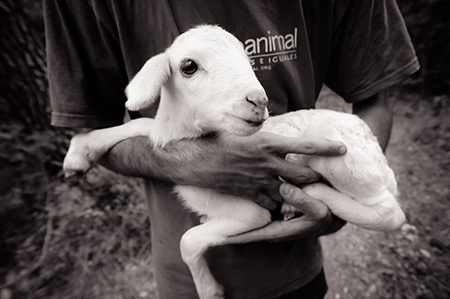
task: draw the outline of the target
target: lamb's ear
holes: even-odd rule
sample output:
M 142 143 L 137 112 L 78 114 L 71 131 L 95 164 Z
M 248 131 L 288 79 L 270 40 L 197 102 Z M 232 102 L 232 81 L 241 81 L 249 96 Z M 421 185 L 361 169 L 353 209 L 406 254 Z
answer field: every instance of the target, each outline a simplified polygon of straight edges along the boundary
M 162 53 L 155 56 L 148 60 L 127 86 L 125 92 L 128 100 L 125 104 L 126 108 L 132 111 L 136 111 L 148 107 L 156 100 L 160 93 L 162 85 L 167 81 L 170 75 L 170 67 L 169 58 L 166 53 Z

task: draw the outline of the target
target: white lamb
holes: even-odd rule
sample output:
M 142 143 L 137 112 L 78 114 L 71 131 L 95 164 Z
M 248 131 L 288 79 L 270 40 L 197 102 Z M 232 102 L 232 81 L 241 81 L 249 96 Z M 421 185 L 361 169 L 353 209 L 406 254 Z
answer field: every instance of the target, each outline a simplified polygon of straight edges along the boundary
M 188 138 L 197 138 L 209 132 L 227 132 L 238 135 L 250 135 L 261 129 L 265 131 L 292 137 L 304 138 L 316 137 L 343 142 L 347 147 L 347 154 L 337 157 L 287 155 L 288 160 L 307 165 L 322 175 L 335 189 L 320 183 L 308 185 L 303 190 L 311 196 L 323 201 L 335 215 L 358 226 L 373 230 L 389 230 L 398 228 L 404 221 L 405 217 L 396 200 L 397 187 L 393 171 L 389 167 L 380 147 L 367 125 L 357 116 L 326 110 L 303 110 L 268 118 L 266 93 L 254 74 L 242 45 L 233 35 L 218 27 L 205 25 L 194 28 L 180 35 L 166 51 L 148 60 L 126 89 L 127 98 L 126 107 L 131 110 L 139 110 L 148 106 L 160 95 L 161 103 L 155 119 L 139 119 L 118 127 L 94 131 L 77 136 L 73 139 L 64 163 L 64 171 L 86 171 L 95 160 L 120 141 L 134 136 L 149 135 L 154 147 L 163 147 L 170 141 Z M 202 215 L 205 222 L 188 230 L 183 236 L 180 245 L 182 257 L 192 274 L 200 298 L 224 298 L 224 289 L 213 277 L 203 256 L 208 247 L 227 244 L 227 237 L 263 227 L 272 221 L 270 212 L 249 200 L 191 186 L 177 186 L 176 190 L 186 207 Z M 282 211 L 290 216 L 296 211 L 292 206 L 284 204 Z

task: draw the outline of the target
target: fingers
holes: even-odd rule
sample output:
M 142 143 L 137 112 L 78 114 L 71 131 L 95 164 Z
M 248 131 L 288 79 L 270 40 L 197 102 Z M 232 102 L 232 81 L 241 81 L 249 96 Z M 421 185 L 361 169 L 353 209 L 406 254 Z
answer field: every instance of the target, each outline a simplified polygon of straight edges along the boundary
M 330 224 L 327 228 L 327 231 L 323 234 L 331 234 L 336 232 L 342 228 L 347 222 L 333 214 L 331 215 L 332 219 L 332 220 Z
M 307 225 L 300 223 L 301 226 L 296 225 L 295 228 L 287 223 L 294 220 L 289 221 L 275 221 L 270 223 L 266 226 L 260 229 L 258 229 L 235 236 L 231 236 L 227 238 L 227 243 L 232 244 L 241 244 L 260 241 L 266 241 L 275 242 L 282 239 L 285 240 L 289 235 L 296 235 L 297 229 L 301 229 L 299 226 L 303 227 Z M 293 233 L 293 229 L 295 232 Z
M 315 199 L 311 197 L 300 189 L 288 183 L 283 183 L 280 187 L 280 193 L 284 200 L 285 200 L 294 206 L 301 211 L 310 218 L 315 219 L 321 219 L 325 218 L 331 214 L 328 207 L 323 203 L 319 200 Z
M 333 216 L 331 215 L 326 219 L 322 220 L 313 219 L 303 216 L 298 218 L 294 218 L 287 221 L 274 221 L 262 228 L 234 236 L 227 237 L 227 244 L 242 244 L 261 241 L 274 242 L 287 241 L 302 238 L 316 238 L 322 235 L 335 232 L 345 224 L 345 222 L 339 219 L 335 226 L 333 223 Z
M 240 244 L 259 241 L 277 242 L 291 240 L 301 238 L 316 238 L 322 235 L 333 233 L 340 229 L 346 222 L 336 216 L 332 215 L 328 207 L 319 200 L 314 199 L 298 188 L 287 183 L 282 183 L 280 187 L 280 193 L 285 200 L 303 212 L 305 215 L 285 221 L 275 221 L 262 228 L 258 229 L 235 236 L 228 237 L 227 243 L 232 244 Z
M 262 207 L 269 210 L 273 210 L 276 209 L 277 205 L 276 201 L 270 196 L 263 192 L 259 192 L 256 198 L 252 199 L 253 201 Z M 282 197 L 279 195 L 278 193 L 278 197 Z M 279 200 L 282 201 L 282 198 Z
M 282 185 L 282 180 L 281 182 L 278 178 L 275 180 L 275 184 L 269 188 L 267 188 L 263 191 L 274 201 L 280 203 L 284 201 L 283 197 L 280 195 L 279 190 L 281 183 Z
M 291 153 L 313 155 L 318 155 L 333 156 L 342 155 L 346 153 L 347 149 L 343 143 L 334 141 L 324 140 L 325 139 L 297 138 L 285 137 L 277 135 L 274 135 L 273 140 L 277 141 L 270 144 L 272 151 L 284 155 Z
M 306 167 L 284 160 L 280 160 L 279 175 L 286 181 L 294 185 L 299 185 L 307 183 L 311 183 L 320 181 L 323 177 L 321 175 L 310 168 Z
M 259 241 L 267 241 L 274 242 L 293 239 L 301 237 L 308 237 L 321 235 L 323 227 L 328 225 L 331 218 L 331 214 L 327 206 L 318 200 L 312 198 L 300 189 L 287 183 L 282 183 L 279 189 L 281 196 L 288 202 L 304 213 L 305 215 L 301 217 L 292 219 L 288 221 L 274 221 L 263 228 L 248 232 L 237 236 L 229 237 L 229 242 L 235 244 L 245 243 Z
M 284 182 L 280 187 L 280 192 L 284 199 L 291 204 L 304 213 L 307 218 L 314 223 L 315 229 L 309 230 L 304 228 L 308 228 L 307 221 L 304 223 L 297 223 L 297 235 L 302 235 L 305 237 L 314 237 L 334 233 L 343 227 L 347 222 L 332 214 L 328 206 L 319 200 L 311 197 L 301 189 Z M 301 222 L 301 217 L 294 220 Z

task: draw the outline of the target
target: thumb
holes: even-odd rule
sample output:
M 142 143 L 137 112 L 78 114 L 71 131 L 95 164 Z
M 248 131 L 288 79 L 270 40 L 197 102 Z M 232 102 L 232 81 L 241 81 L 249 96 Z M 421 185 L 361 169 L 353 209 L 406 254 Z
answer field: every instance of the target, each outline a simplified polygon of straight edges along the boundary
M 325 217 L 329 213 L 329 209 L 324 203 L 317 199 L 311 197 L 302 190 L 302 189 L 288 183 L 283 182 L 280 187 L 280 194 L 286 202 L 291 204 L 306 215 L 310 217 L 316 218 L 320 219 Z

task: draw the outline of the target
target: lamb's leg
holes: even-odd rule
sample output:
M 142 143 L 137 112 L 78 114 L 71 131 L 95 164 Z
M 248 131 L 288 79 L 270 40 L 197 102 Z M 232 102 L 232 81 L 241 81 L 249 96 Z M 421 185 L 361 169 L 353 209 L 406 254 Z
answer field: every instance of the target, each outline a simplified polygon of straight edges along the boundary
M 66 177 L 87 172 L 90 168 L 92 164 L 96 162 L 99 158 L 119 142 L 132 137 L 141 136 L 149 136 L 150 130 L 154 119 L 146 118 L 142 118 L 133 120 L 119 126 L 103 129 L 95 130 L 85 133 L 78 134 L 72 138 L 69 148 L 63 163 L 63 170 Z
M 188 266 L 191 272 L 200 299 L 224 298 L 224 288 L 215 280 L 210 271 L 204 256 L 205 251 L 210 247 L 227 244 L 227 237 L 249 231 L 260 227 L 268 223 L 246 223 L 238 222 L 228 219 L 211 219 L 204 223 L 188 230 L 182 237 L 180 244 L 180 249 L 183 260 Z
M 316 183 L 305 186 L 302 190 L 310 196 L 320 200 L 329 207 L 332 213 L 341 218 L 360 227 L 371 230 L 382 230 L 382 231 L 398 229 L 405 222 L 405 216 L 394 196 L 387 191 L 383 194 L 377 196 L 378 200 L 375 204 L 365 205 L 340 192 L 337 190 L 322 183 Z

